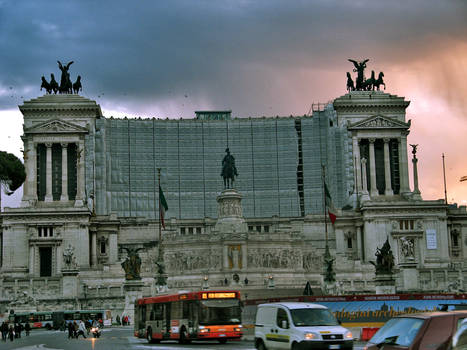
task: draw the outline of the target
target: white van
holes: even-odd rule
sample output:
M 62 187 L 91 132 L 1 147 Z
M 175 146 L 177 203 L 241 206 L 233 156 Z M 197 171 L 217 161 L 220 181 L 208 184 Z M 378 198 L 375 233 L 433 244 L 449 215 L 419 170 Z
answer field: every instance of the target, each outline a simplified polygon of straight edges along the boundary
M 287 350 L 312 349 L 344 349 L 348 350 L 353 348 L 353 337 L 351 332 L 345 328 L 341 326 L 332 313 L 324 306 L 317 304 L 297 302 L 281 302 L 277 303 L 263 304 L 258 305 L 255 326 L 255 346 L 258 350 L 289 349 Z

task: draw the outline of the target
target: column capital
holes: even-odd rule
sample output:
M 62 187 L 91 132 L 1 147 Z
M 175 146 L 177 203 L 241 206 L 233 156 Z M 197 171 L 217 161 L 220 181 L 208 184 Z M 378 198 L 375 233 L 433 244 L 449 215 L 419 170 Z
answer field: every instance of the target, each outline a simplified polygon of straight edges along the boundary
M 47 143 L 44 143 L 47 148 L 51 148 L 53 144 L 54 143 L 49 142 L 45 142 Z
M 376 139 L 377 138 L 368 138 L 369 143 L 373 144 L 374 142 L 375 144 Z
M 389 143 L 391 139 L 389 138 L 383 138 L 383 142 L 385 143 Z
M 68 147 L 68 143 L 66 142 L 62 142 L 60 143 L 62 147 L 63 148 L 67 148 Z
M 362 157 L 361 160 L 362 165 L 366 165 L 367 161 L 368 160 L 364 157 Z

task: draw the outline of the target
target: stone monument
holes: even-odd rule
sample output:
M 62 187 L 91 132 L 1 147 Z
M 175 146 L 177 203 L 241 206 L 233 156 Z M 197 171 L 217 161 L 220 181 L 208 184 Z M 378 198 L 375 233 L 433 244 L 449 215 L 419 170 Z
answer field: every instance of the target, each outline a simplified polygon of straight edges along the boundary
M 143 296 L 143 288 L 144 284 L 141 280 L 140 272 L 141 270 L 141 259 L 137 253 L 145 248 L 122 248 L 127 251 L 128 256 L 122 263 L 121 265 L 125 272 L 124 292 L 125 296 L 125 305 L 124 310 L 122 315 L 129 316 L 131 320 L 134 320 L 134 315 L 135 301 Z

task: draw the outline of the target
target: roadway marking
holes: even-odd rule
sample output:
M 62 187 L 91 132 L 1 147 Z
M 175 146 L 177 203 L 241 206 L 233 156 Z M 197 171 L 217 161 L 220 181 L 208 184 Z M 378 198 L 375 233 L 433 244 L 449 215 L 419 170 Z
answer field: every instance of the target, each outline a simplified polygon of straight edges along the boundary
M 28 347 L 14 348 L 17 350 L 35 350 L 39 349 L 44 350 L 63 350 L 65 349 L 49 348 L 45 347 L 45 344 L 38 344 L 40 345 L 26 346 Z

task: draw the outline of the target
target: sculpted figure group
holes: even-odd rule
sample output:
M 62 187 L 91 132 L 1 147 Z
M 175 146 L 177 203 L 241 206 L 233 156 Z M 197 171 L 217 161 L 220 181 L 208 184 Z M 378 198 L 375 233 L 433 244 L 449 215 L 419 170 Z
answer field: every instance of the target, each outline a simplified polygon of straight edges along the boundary
M 43 75 L 41 79 L 42 81 L 40 90 L 45 89 L 47 94 L 57 94 L 57 92 L 61 94 L 70 94 L 74 93 L 77 94 L 81 90 L 82 92 L 81 77 L 78 75 L 76 82 L 72 83 L 71 81 L 69 72 L 68 72 L 70 65 L 74 63 L 73 61 L 68 62 L 66 65 L 62 65 L 61 61 L 57 61 L 59 68 L 62 72 L 60 85 L 56 82 L 53 72 L 51 75 L 51 79 L 49 83 Z
M 357 76 L 355 84 L 354 83 L 349 72 L 347 72 L 347 88 L 348 92 L 355 91 L 374 91 L 375 89 L 380 90 L 380 86 L 383 85 L 385 90 L 386 86 L 383 80 L 384 74 L 383 72 L 380 72 L 377 79 L 375 77 L 375 72 L 372 70 L 370 79 L 366 79 L 364 74 L 364 70 L 369 59 L 364 60 L 359 62 L 351 59 L 347 59 L 354 64 L 354 72 L 357 72 Z

